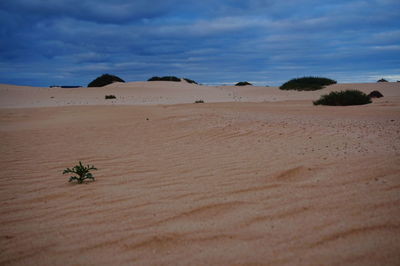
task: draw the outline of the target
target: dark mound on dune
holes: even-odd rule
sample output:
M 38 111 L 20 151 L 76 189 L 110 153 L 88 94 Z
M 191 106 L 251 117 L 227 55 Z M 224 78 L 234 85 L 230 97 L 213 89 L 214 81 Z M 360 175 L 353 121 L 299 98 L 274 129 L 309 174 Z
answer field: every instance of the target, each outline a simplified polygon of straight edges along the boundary
M 382 78 L 383 79 L 381 79 L 376 82 L 389 82 L 387 80 Z
M 102 87 L 110 84 L 116 82 L 125 82 L 125 81 L 118 77 L 114 75 L 106 74 L 104 74 L 94 80 L 88 84 L 88 87 Z
M 280 87 L 281 90 L 289 90 L 306 91 L 310 91 L 319 90 L 326 86 L 338 83 L 336 81 L 331 79 L 320 77 L 303 77 L 301 78 L 296 78 L 289 81 L 285 83 L 281 86 Z
M 187 78 L 183 78 L 185 81 L 191 84 L 199 84 L 195 81 Z
M 239 82 L 234 85 L 236 86 L 245 86 L 252 85 L 252 84 L 246 81 L 242 82 Z
M 183 78 L 181 79 L 175 76 L 164 76 L 162 77 L 154 76 L 150 78 L 146 81 L 164 81 L 181 82 L 182 80 L 182 79 L 188 83 L 193 84 L 199 84 L 195 81 L 187 78 Z
M 155 76 L 147 80 L 150 81 L 166 81 L 181 82 L 181 79 L 178 78 L 174 76 L 167 76 L 161 77 Z
M 383 94 L 376 90 L 373 91 L 367 95 L 371 98 L 379 98 L 383 97 Z

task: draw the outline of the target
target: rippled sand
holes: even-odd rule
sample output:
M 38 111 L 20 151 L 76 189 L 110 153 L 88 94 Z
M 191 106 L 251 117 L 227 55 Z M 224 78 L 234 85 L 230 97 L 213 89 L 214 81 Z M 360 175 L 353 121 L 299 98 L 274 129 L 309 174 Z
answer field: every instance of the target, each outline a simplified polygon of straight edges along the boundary
M 271 103 L 227 103 L 142 106 L 96 106 L 0 109 L 0 167 L 0 265 L 7 265 L 225 265 L 245 264 L 302 265 L 400 265 L 400 103 L 397 97 L 375 101 L 372 105 L 348 107 L 314 107 L 309 100 Z M 63 168 L 74 166 L 78 160 L 95 165 L 99 170 L 94 172 L 97 181 L 82 185 L 70 184 L 62 173 Z

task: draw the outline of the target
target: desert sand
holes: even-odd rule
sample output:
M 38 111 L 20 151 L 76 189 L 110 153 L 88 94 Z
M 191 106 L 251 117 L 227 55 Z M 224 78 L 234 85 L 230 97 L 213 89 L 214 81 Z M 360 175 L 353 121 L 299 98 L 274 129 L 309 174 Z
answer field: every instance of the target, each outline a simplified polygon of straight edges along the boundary
M 114 83 L 104 87 L 98 88 L 54 88 L 38 87 L 16 86 L 4 84 L 0 84 L 0 108 L 53 107 L 57 106 L 88 105 L 166 105 L 174 104 L 193 103 L 197 100 L 202 100 L 208 103 L 227 102 L 273 102 L 282 101 L 305 100 L 311 101 L 319 98 L 322 94 L 326 94 L 332 91 L 337 91 L 349 89 L 356 89 L 368 93 L 374 90 L 379 90 L 387 97 L 400 97 L 400 83 L 372 83 L 350 84 L 336 84 L 317 91 L 283 91 L 276 87 L 244 86 L 245 87 L 235 86 L 204 86 L 186 83 L 187 82 L 171 82 L 157 81 L 155 82 L 138 82 Z M 105 100 L 105 95 L 115 95 L 117 100 Z
M 337 84 L 315 92 L 281 91 L 274 87 L 213 87 L 167 82 L 113 84 L 102 88 L 57 89 L 0 85 L 0 114 L 0 265 L 297 265 L 400 265 L 400 83 Z M 343 107 L 313 106 L 311 101 L 330 91 L 352 88 L 368 92 L 377 89 L 385 96 L 368 105 Z M 80 160 L 86 164 L 93 164 L 99 169 L 93 173 L 97 181 L 81 185 L 68 183 L 68 176 L 62 174 L 63 169 L 74 166 Z M 115 94 L 116 100 L 104 100 L 105 94 Z M 199 98 L 207 102 L 203 104 L 192 104 Z

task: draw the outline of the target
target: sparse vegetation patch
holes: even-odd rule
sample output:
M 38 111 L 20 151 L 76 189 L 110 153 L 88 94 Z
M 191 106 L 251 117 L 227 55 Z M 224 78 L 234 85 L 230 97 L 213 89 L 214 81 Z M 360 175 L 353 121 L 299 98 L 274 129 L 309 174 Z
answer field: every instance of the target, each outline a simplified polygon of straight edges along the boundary
M 168 81 L 179 82 L 182 80 L 174 76 L 167 76 L 161 77 L 155 76 L 147 80 L 150 81 Z
M 116 99 L 116 96 L 114 95 L 105 95 L 105 99 L 107 100 L 108 99 Z
M 369 96 L 362 92 L 357 90 L 348 90 L 344 91 L 336 92 L 335 91 L 330 93 L 326 95 L 322 95 L 319 100 L 313 102 L 314 105 L 321 105 L 338 106 L 361 105 L 367 104 L 371 103 L 371 100 Z
M 306 91 L 310 91 L 319 90 L 329 85 L 335 84 L 338 83 L 334 80 L 328 78 L 318 77 L 303 77 L 301 78 L 296 78 L 289 81 L 285 83 L 281 86 L 280 87 L 281 90 L 289 90 Z
M 239 82 L 234 85 L 236 86 L 243 86 L 252 85 L 252 84 L 246 81 L 242 82 Z
M 381 79 L 376 82 L 389 82 L 387 80 L 382 78 L 383 79 Z
M 195 103 L 204 103 L 204 101 L 202 100 L 196 100 Z

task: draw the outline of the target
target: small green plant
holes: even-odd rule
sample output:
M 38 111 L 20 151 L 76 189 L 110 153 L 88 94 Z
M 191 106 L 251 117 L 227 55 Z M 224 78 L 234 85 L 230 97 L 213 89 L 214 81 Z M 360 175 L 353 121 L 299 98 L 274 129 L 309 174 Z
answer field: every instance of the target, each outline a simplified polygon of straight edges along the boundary
M 204 100 L 196 100 L 195 103 L 204 103 Z
M 347 91 L 342 91 L 338 92 L 334 91 L 326 95 L 322 95 L 319 100 L 313 102 L 314 105 L 320 105 L 339 106 L 358 105 L 362 105 L 371 103 L 371 99 L 369 96 L 362 92 L 357 90 L 345 90 Z
M 383 79 L 381 79 L 376 82 L 389 82 L 387 80 L 382 78 Z
M 90 172 L 92 170 L 99 170 L 93 166 L 88 165 L 85 167 L 79 160 L 79 165 L 74 166 L 72 169 L 68 168 L 66 168 L 63 172 L 63 174 L 66 174 L 71 173 L 76 175 L 78 176 L 70 176 L 69 181 L 70 182 L 76 181 L 80 184 L 82 184 L 85 180 L 86 179 L 90 179 L 93 181 L 95 180 L 93 176 Z

